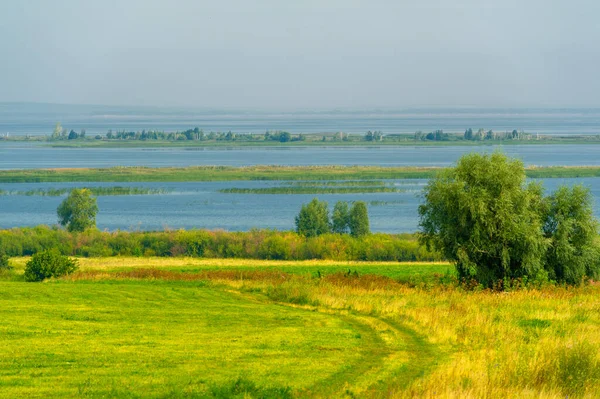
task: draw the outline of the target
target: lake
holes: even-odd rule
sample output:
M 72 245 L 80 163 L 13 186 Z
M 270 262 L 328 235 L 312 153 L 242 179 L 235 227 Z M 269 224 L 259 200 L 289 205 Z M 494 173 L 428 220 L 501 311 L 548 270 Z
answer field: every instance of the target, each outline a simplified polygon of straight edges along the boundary
M 273 181 L 221 182 L 131 183 L 37 183 L 1 184 L 0 189 L 24 191 L 35 189 L 62 188 L 121 185 L 169 190 L 169 194 L 121 196 L 98 196 L 99 213 L 97 219 L 97 226 L 103 230 L 161 230 L 165 228 L 194 228 L 223 229 L 233 231 L 245 231 L 255 228 L 289 230 L 294 228 L 294 219 L 303 203 L 307 203 L 314 197 L 327 201 L 331 209 L 338 200 L 349 201 L 361 200 L 367 201 L 372 231 L 395 233 L 416 231 L 418 226 L 417 208 L 420 201 L 418 195 L 425 184 L 426 180 L 392 180 L 386 181 L 406 191 L 399 193 L 291 195 L 227 194 L 218 192 L 219 189 L 235 187 L 246 188 L 273 187 L 286 183 Z M 57 220 L 56 209 L 64 197 L 21 196 L 0 196 L 0 229 L 21 226 L 34 226 L 40 224 L 55 224 Z M 600 178 L 581 179 L 549 179 L 543 182 L 549 192 L 561 184 L 583 184 L 590 187 L 597 204 L 600 197 Z M 600 216 L 596 207 L 596 217 Z
M 382 130 L 384 134 L 444 129 L 450 132 L 463 132 L 467 127 L 500 130 L 522 129 L 530 133 L 553 134 L 600 134 L 600 109 L 424 109 L 402 110 L 274 112 L 239 110 L 202 110 L 135 107 L 79 106 L 42 104 L 0 104 L 0 134 L 41 135 L 50 134 L 57 121 L 68 129 L 87 130 L 88 135 L 124 130 L 158 129 L 168 131 L 183 130 L 197 126 L 207 131 L 233 131 L 239 133 L 262 133 L 266 130 L 286 130 L 292 133 L 344 132 L 362 134 L 369 130 Z M 0 169 L 59 168 L 138 166 L 156 167 L 202 165 L 367 165 L 390 166 L 450 166 L 463 154 L 474 151 L 489 152 L 499 149 L 529 165 L 600 165 L 600 145 L 570 145 L 440 146 L 286 147 L 150 148 L 52 148 L 39 143 L 0 142 Z M 268 187 L 281 182 L 209 182 L 205 183 L 134 183 L 121 185 L 155 188 L 171 190 L 168 194 L 131 196 L 99 197 L 98 228 L 103 229 L 128 229 L 199 228 L 237 230 L 256 228 L 293 229 L 295 216 L 303 203 L 310 201 L 314 195 L 219 194 L 218 189 L 233 187 L 249 188 Z M 417 229 L 418 193 L 426 182 L 421 180 L 393 181 L 407 191 L 395 193 L 318 195 L 332 206 L 338 200 L 362 200 L 368 202 L 373 232 L 411 232 Z M 0 228 L 56 223 L 56 209 L 62 197 L 16 196 L 0 196 Z M 0 190 L 24 190 L 46 188 L 82 187 L 82 183 L 0 184 Z M 583 182 L 591 187 L 595 198 L 600 196 L 600 179 L 552 179 L 544 182 L 550 190 L 558 184 Z M 115 183 L 90 183 L 86 186 L 115 186 Z
M 480 152 L 491 152 L 495 150 L 501 150 L 511 156 L 520 158 L 528 165 L 600 165 L 600 145 L 580 144 L 481 146 L 412 146 L 408 147 L 388 146 L 340 147 L 263 147 L 175 148 L 53 148 L 38 144 L 20 143 L 0 143 L 0 169 L 53 168 L 109 167 L 118 166 L 141 166 L 156 167 L 202 165 L 227 165 L 231 166 L 262 165 L 367 165 L 390 166 L 450 166 L 463 154 L 475 151 Z

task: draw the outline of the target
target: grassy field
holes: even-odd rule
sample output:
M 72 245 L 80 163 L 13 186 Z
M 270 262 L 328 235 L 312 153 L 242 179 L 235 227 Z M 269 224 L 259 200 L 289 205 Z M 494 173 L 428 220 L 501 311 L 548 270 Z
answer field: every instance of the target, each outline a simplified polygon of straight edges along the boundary
M 51 182 L 166 182 L 189 181 L 237 181 L 260 180 L 295 180 L 299 181 L 314 180 L 362 180 L 385 179 L 427 179 L 433 177 L 442 168 L 428 167 L 325 166 L 258 166 L 238 167 L 216 166 L 196 166 L 177 168 L 171 167 L 159 168 L 137 167 L 91 168 L 37 169 L 25 170 L 0 170 L 0 183 Z M 600 177 L 600 167 L 592 166 L 569 167 L 565 166 L 556 166 L 552 167 L 530 167 L 526 169 L 527 176 L 538 178 Z
M 0 346 L 0 397 L 211 397 L 268 398 L 315 397 L 533 398 L 600 397 L 600 285 L 573 288 L 549 287 L 502 293 L 462 289 L 451 282 L 452 268 L 445 263 L 420 264 L 313 261 L 298 262 L 172 258 L 109 258 L 81 259 L 81 270 L 68 278 L 41 283 L 19 282 L 26 258 L 11 259 L 15 270 L 0 281 Z

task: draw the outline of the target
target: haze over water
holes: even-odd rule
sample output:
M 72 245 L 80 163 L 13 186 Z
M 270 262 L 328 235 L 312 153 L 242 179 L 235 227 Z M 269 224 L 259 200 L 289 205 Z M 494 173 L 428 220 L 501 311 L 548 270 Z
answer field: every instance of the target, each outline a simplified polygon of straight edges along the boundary
M 106 134 L 108 130 L 140 131 L 144 130 L 181 131 L 196 127 L 209 131 L 232 131 L 236 133 L 263 133 L 267 130 L 282 130 L 294 133 L 305 133 L 342 132 L 354 134 L 364 134 L 369 130 L 380 130 L 385 134 L 425 132 L 441 129 L 447 132 L 463 132 L 467 128 L 492 130 L 501 132 L 515 129 L 534 134 L 568 135 L 587 134 L 600 134 L 600 109 L 594 108 L 547 109 L 519 108 L 431 108 L 397 109 L 332 109 L 283 111 L 275 109 L 227 109 L 111 106 L 20 103 L 0 103 L 0 134 L 23 135 L 50 135 L 56 123 L 60 122 L 65 129 L 79 131 L 84 128 L 88 134 Z

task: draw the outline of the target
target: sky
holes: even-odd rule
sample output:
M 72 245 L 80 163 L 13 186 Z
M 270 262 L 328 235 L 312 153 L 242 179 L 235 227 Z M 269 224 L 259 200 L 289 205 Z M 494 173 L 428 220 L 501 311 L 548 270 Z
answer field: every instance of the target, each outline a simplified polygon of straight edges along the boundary
M 600 107 L 600 80 L 598 76 L 600 61 L 600 2 L 593 0 L 365 0 L 259 0 L 231 1 L 173 0 L 165 1 L 143 0 L 2 0 L 0 10 L 0 102 L 41 102 L 78 104 L 133 105 L 279 109 L 449 107 Z

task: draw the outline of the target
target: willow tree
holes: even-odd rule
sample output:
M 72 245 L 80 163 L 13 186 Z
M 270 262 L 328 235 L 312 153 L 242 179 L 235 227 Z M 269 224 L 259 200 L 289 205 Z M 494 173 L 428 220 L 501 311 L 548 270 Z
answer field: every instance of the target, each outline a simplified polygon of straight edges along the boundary
M 593 199 L 590 190 L 582 186 L 578 185 L 571 187 L 562 187 L 545 199 L 543 233 L 550 241 L 545 260 L 545 267 L 551 279 L 570 284 L 579 284 L 586 278 L 600 278 L 600 254 L 596 242 L 598 231 L 598 223 L 593 214 L 592 203 Z
M 550 241 L 543 233 L 542 224 L 543 202 L 541 185 L 537 183 L 527 183 L 523 164 L 520 160 L 510 159 L 500 153 L 487 154 L 469 154 L 462 157 L 455 167 L 442 171 L 426 185 L 423 194 L 424 203 L 419 207 L 420 223 L 420 241 L 426 245 L 442 252 L 447 259 L 455 262 L 459 279 L 474 279 L 486 286 L 491 286 L 499 280 L 539 275 L 544 272 L 543 260 Z

